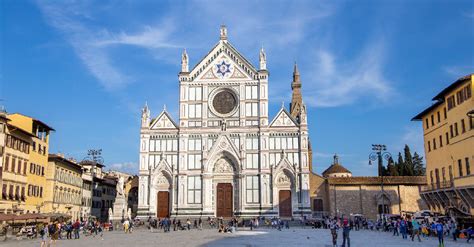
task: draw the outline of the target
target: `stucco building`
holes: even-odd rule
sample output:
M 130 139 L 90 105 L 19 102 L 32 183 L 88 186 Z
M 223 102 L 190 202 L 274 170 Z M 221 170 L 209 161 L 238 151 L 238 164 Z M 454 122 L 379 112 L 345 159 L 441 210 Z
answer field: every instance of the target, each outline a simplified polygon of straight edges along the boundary
M 433 104 L 414 117 L 413 121 L 422 121 L 426 163 L 426 173 L 428 185 L 422 193 L 423 198 L 432 210 L 443 213 L 448 213 L 457 216 L 474 216 L 474 172 L 471 167 L 474 162 L 474 125 L 473 114 L 474 106 L 473 89 L 474 73 L 460 78 L 438 93 L 433 99 Z

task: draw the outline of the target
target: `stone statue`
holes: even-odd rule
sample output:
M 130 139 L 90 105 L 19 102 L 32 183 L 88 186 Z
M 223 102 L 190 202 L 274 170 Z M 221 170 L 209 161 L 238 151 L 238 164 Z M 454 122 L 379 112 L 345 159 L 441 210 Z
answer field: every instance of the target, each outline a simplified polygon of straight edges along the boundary
M 121 175 L 118 180 L 117 186 L 116 189 L 118 195 L 120 196 L 124 196 L 124 179 Z
M 150 111 L 148 107 L 147 103 L 146 101 L 144 108 L 142 110 L 142 127 L 147 127 L 149 125 L 150 117 Z
M 222 40 L 226 40 L 227 38 L 227 29 L 225 25 L 222 25 L 220 29 L 220 39 Z
M 112 208 L 109 208 L 108 212 L 109 218 L 110 220 L 113 216 L 113 212 Z
M 189 72 L 189 67 L 188 63 L 189 65 L 188 59 L 189 61 L 188 56 L 186 50 L 186 48 L 183 52 L 182 56 L 182 60 L 181 63 L 182 67 L 181 71 L 184 72 Z
M 260 65 L 260 70 L 266 70 L 266 55 L 264 50 L 263 47 L 262 47 L 260 51 L 259 59 Z

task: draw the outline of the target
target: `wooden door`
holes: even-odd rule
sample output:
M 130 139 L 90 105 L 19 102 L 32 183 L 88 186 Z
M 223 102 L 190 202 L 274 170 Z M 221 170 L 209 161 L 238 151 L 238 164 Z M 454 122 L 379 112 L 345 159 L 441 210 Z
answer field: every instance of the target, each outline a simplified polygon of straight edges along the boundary
M 165 191 L 160 191 L 158 192 L 157 201 L 157 217 L 160 218 L 169 217 L 169 192 Z
M 292 217 L 292 208 L 291 195 L 291 191 L 289 190 L 280 190 L 279 193 L 279 216 L 282 217 Z
M 228 183 L 219 183 L 217 186 L 217 207 L 216 216 L 219 217 L 232 217 L 233 215 L 233 197 L 232 184 Z

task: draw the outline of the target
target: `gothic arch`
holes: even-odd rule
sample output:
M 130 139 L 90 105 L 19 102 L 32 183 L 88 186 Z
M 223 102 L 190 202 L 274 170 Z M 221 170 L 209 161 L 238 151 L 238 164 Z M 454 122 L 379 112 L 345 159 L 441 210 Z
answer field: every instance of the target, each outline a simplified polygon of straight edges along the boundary
M 208 160 L 207 164 L 205 168 L 205 172 L 214 173 L 215 167 L 216 169 L 216 164 L 217 164 L 221 163 L 218 161 L 223 160 L 229 161 L 228 162 L 231 166 L 232 164 L 233 172 L 236 173 L 240 173 L 241 169 L 240 168 L 240 164 L 239 159 L 230 152 L 225 150 L 222 150 L 222 151 L 216 154 Z

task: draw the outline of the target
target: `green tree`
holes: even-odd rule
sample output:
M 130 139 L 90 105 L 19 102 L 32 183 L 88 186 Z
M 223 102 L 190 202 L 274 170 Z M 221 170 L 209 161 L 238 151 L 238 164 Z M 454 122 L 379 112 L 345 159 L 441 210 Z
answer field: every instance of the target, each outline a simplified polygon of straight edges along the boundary
M 412 155 L 408 146 L 409 145 L 405 145 L 404 150 L 405 170 L 405 176 L 413 176 L 414 174 L 414 167 Z
M 423 157 L 419 156 L 417 152 L 415 152 L 413 156 L 414 176 L 424 176 L 425 174 L 425 168 L 423 162 Z
M 407 175 L 405 173 L 405 163 L 402 156 L 400 152 L 398 154 L 398 160 L 396 164 L 396 167 L 398 171 L 399 176 L 403 176 Z
M 399 171 L 398 173 L 397 167 L 392 157 L 390 157 L 388 163 L 387 168 L 389 177 L 390 176 L 399 176 Z

